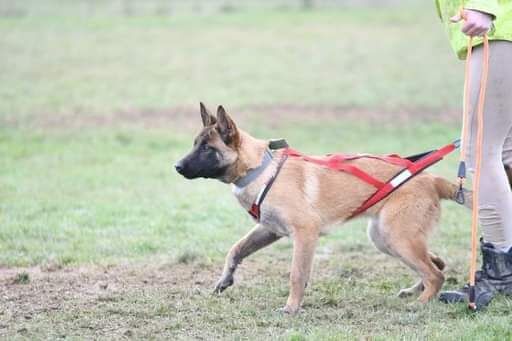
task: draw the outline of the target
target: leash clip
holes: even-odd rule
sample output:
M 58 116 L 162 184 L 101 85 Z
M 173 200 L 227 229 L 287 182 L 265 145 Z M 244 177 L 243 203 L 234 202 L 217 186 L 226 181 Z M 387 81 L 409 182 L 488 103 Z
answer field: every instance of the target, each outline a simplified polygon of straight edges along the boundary
M 455 201 L 459 204 L 463 205 L 465 203 L 464 188 L 463 189 L 464 180 L 466 176 L 466 168 L 465 161 L 461 160 L 459 164 L 458 171 L 459 187 L 456 194 L 455 199 Z
M 460 178 L 459 183 L 459 187 L 457 191 L 455 196 L 455 200 L 458 204 L 463 205 L 465 202 L 465 198 L 463 184 L 462 178 Z

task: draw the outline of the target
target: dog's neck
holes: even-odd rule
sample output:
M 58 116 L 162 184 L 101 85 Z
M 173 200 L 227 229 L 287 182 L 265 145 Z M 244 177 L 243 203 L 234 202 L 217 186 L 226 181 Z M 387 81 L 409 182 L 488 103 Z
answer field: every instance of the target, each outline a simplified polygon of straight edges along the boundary
M 258 167 L 262 159 L 266 149 L 268 149 L 268 142 L 263 140 L 257 139 L 244 132 L 241 131 L 240 159 L 244 164 L 246 170 L 252 169 Z
M 247 176 L 256 178 L 268 165 L 272 159 L 270 154 L 268 152 L 268 142 L 266 141 L 257 139 L 242 131 L 240 135 L 241 139 L 241 143 L 239 149 L 239 158 L 237 162 L 237 169 L 236 173 L 240 176 L 233 182 L 239 187 L 243 187 L 249 183 L 251 179 L 244 180 Z

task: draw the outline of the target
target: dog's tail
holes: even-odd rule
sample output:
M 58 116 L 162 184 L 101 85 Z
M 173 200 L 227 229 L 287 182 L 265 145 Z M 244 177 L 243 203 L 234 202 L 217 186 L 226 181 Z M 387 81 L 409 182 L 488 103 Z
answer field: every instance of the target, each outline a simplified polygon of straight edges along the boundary
M 459 189 L 458 185 L 447 180 L 441 177 L 435 177 L 434 184 L 438 194 L 441 199 L 446 199 L 455 201 L 460 204 L 459 200 L 456 200 Z M 468 208 L 472 209 L 472 191 L 463 189 L 463 195 L 464 201 L 462 204 Z

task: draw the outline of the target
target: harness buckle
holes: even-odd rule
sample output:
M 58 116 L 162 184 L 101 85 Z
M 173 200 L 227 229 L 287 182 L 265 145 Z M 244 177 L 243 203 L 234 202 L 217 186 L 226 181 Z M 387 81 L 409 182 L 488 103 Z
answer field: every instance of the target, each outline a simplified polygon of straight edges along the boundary
M 260 219 L 260 208 L 258 204 L 254 203 L 253 203 L 249 211 L 247 212 L 257 221 L 261 220 Z
M 289 146 L 286 140 L 282 138 L 280 139 L 274 139 L 269 141 L 269 148 L 272 150 L 276 150 L 285 148 L 289 147 Z

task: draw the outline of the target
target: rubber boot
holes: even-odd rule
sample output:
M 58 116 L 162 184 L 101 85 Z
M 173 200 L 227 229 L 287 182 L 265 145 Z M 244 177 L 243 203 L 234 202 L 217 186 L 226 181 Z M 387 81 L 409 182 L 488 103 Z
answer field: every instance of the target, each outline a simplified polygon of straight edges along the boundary
M 497 293 L 512 295 L 512 247 L 506 252 L 496 250 L 492 244 L 481 241 L 481 250 L 483 259 L 482 270 L 477 272 L 475 278 L 475 303 L 478 310 L 486 307 L 492 300 Z M 455 291 L 447 291 L 441 293 L 439 299 L 445 303 L 451 303 L 464 302 L 468 301 L 469 286 L 467 283 L 461 290 Z

